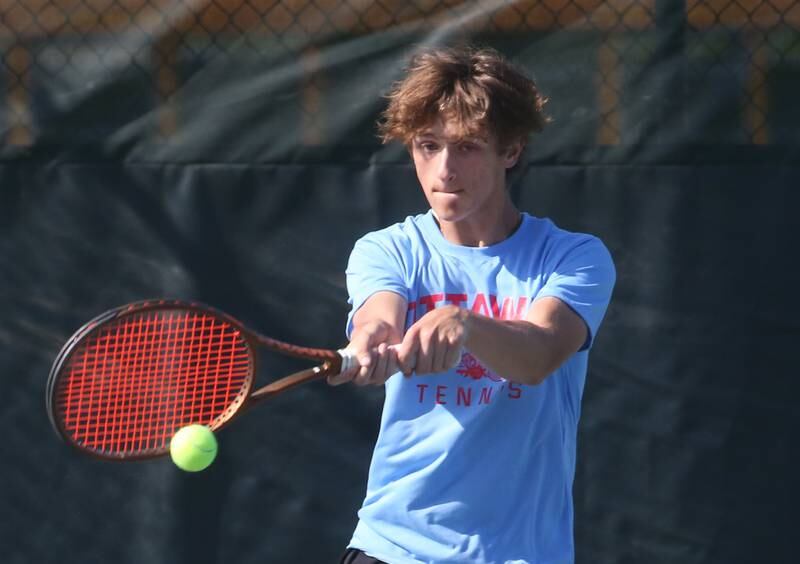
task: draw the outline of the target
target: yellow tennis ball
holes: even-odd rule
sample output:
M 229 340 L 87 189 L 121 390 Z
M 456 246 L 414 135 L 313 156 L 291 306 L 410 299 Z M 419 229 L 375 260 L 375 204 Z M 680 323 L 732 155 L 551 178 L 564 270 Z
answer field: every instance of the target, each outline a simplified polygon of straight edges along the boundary
M 218 448 L 216 439 L 212 431 L 206 425 L 193 424 L 179 429 L 173 436 L 170 443 L 170 456 L 177 467 L 188 472 L 197 472 L 209 467 L 216 457 Z

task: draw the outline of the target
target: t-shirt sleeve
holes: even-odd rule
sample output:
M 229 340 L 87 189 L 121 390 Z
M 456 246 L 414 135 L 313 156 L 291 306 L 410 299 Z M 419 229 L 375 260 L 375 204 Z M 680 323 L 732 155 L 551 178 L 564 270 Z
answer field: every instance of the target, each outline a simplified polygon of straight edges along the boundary
M 543 287 L 534 299 L 550 296 L 558 298 L 576 312 L 585 321 L 588 331 L 587 339 L 580 350 L 587 350 L 591 345 L 607 309 L 616 279 L 616 272 L 612 257 L 603 243 L 595 237 L 587 236 L 576 244 L 569 247 L 557 256 L 552 271 Z
M 405 279 L 406 268 L 403 262 L 402 253 L 390 238 L 383 237 L 373 232 L 360 239 L 355 245 L 351 253 L 346 270 L 346 281 L 348 293 L 348 302 L 351 306 L 347 321 L 346 334 L 349 340 L 352 331 L 353 317 L 356 312 L 370 296 L 380 291 L 390 291 L 398 294 L 408 301 L 408 289 Z

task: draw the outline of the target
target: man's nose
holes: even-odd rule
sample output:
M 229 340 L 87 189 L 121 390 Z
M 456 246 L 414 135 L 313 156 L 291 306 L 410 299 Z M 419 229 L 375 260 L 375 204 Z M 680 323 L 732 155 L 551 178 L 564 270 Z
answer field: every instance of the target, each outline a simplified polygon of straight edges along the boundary
M 453 157 L 450 148 L 446 147 L 442 149 L 439 155 L 438 164 L 438 176 L 439 180 L 449 182 L 455 180 L 455 171 Z

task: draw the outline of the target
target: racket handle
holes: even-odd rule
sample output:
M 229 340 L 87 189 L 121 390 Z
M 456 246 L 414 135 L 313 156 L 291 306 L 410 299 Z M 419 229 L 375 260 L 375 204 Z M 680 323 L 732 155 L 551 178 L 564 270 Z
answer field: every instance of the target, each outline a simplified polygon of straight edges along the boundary
M 346 349 L 340 349 L 336 352 L 342 357 L 341 367 L 339 372 L 340 374 L 348 371 L 359 365 L 358 359 L 356 357 L 352 352 Z
M 350 349 L 338 349 L 337 352 L 342 358 L 342 363 L 339 374 L 349 371 L 360 364 L 355 354 Z M 395 350 L 399 348 L 401 344 L 388 345 L 388 349 Z

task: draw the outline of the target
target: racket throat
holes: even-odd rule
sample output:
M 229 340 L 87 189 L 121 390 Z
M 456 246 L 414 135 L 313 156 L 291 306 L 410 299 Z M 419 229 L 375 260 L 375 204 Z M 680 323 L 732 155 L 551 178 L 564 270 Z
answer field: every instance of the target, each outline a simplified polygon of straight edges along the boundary
M 298 372 L 280 379 L 265 386 L 253 392 L 251 396 L 251 402 L 260 401 L 281 393 L 297 386 L 316 380 L 322 379 L 333 372 L 331 362 L 325 362 L 324 364 Z

